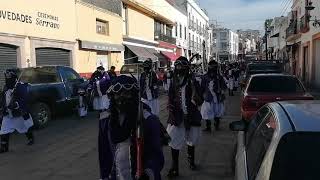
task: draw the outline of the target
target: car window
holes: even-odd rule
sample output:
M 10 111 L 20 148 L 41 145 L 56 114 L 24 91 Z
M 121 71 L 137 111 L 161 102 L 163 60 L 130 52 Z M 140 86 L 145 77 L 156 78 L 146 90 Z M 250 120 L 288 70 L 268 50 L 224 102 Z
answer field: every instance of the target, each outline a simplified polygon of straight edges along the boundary
M 320 179 L 319 169 L 320 155 L 319 157 L 320 147 L 320 132 L 293 132 L 287 134 L 282 137 L 278 145 L 274 158 L 270 176 L 270 180 L 286 179 L 295 180 L 307 180 Z
M 304 87 L 303 89 L 302 85 L 297 78 L 290 76 L 255 76 L 257 77 L 252 77 L 247 91 L 250 92 L 260 92 L 275 93 L 273 92 L 280 93 L 291 93 L 304 92 Z
M 63 69 L 64 73 L 64 80 L 67 81 L 71 81 L 75 80 L 80 79 L 80 78 L 79 74 L 74 71 L 73 69 L 69 68 L 65 68 Z
M 40 68 L 31 68 L 23 69 L 22 75 L 20 80 L 25 83 L 37 84 L 50 83 L 54 83 L 59 82 L 61 81 L 58 75 L 57 74 L 57 69 L 52 67 L 42 67 Z
M 246 137 L 245 142 L 246 140 L 246 147 L 250 141 L 250 140 L 257 128 L 265 118 L 270 112 L 270 110 L 268 106 L 264 106 L 256 113 L 250 121 L 249 125 L 246 132 Z
M 122 66 L 122 67 L 120 71 L 120 74 L 128 74 L 132 73 L 133 74 L 137 73 L 137 65 L 126 65 Z M 140 72 L 143 72 L 143 68 L 144 67 L 140 66 Z
M 260 168 L 262 162 L 271 142 L 275 128 L 276 123 L 275 118 L 270 112 L 268 115 L 262 122 L 254 133 L 246 149 L 247 164 L 249 179 L 255 179 L 256 176 Z

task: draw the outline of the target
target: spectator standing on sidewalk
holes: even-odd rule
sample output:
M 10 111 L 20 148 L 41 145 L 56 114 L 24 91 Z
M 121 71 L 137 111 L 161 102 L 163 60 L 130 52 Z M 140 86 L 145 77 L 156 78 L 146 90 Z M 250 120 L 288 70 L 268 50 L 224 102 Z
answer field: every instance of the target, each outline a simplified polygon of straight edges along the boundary
M 12 69 L 6 70 L 5 75 L 5 85 L 4 90 L 2 95 L 3 99 L 1 106 L 3 117 L 0 133 L 1 138 L 1 142 L 0 153 L 5 153 L 9 151 L 9 140 L 10 136 L 13 132 L 17 131 L 26 135 L 27 139 L 27 145 L 33 145 L 34 141 L 34 137 L 32 132 L 33 122 L 30 112 L 28 108 L 27 101 L 28 84 L 23 83 L 18 80 L 17 70 Z
M 110 71 L 109 69 L 108 74 L 111 80 L 113 80 L 116 76 L 117 78 L 117 75 L 115 71 L 115 66 L 111 66 Z

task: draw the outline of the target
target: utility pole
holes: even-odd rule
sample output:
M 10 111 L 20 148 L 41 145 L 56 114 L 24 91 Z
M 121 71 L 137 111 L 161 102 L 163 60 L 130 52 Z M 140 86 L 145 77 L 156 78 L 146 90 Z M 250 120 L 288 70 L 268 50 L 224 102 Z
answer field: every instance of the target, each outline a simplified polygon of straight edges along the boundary
M 266 31 L 266 35 L 265 33 L 266 39 L 266 60 L 268 60 L 268 39 L 267 35 L 268 37 L 267 32 L 267 28 Z

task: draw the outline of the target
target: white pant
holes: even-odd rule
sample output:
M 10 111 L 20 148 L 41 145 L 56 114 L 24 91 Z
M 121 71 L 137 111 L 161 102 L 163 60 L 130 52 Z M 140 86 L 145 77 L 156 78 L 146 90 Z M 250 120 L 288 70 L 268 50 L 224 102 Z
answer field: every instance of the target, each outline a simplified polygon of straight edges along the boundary
M 93 109 L 96 110 L 105 110 L 109 108 L 110 101 L 107 95 L 103 95 L 103 96 L 94 97 L 93 104 Z
M 24 120 L 22 116 L 18 117 L 16 117 L 12 118 L 8 116 L 4 116 L 3 119 L 1 128 L 0 133 L 0 135 L 12 133 L 16 130 L 20 133 L 26 133 L 29 129 L 29 128 L 33 126 L 33 121 L 31 115 L 30 118 L 28 120 Z
M 167 131 L 171 138 L 171 140 L 169 144 L 170 147 L 177 150 L 181 150 L 186 143 L 189 146 L 194 146 L 198 144 L 201 134 L 201 132 L 200 127 L 191 127 L 190 130 L 187 131 L 184 127 L 183 122 L 179 127 L 172 125 L 169 124 L 167 128 Z
M 155 116 L 159 116 L 160 108 L 159 101 L 158 99 L 154 99 L 150 100 L 142 99 L 142 102 L 148 105 L 151 109 L 152 114 L 157 115 Z
M 131 168 L 130 145 L 130 140 L 127 140 L 116 145 L 115 159 L 116 177 L 117 180 L 132 180 Z

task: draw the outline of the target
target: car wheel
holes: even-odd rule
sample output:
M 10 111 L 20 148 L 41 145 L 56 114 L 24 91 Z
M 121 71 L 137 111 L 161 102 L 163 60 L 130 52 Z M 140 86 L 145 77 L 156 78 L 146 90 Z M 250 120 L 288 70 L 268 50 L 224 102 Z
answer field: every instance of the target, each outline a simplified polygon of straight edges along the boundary
M 32 117 L 36 128 L 40 129 L 46 127 L 48 123 L 51 119 L 51 115 L 52 115 L 50 107 L 47 104 L 40 102 L 33 105 L 32 110 Z

